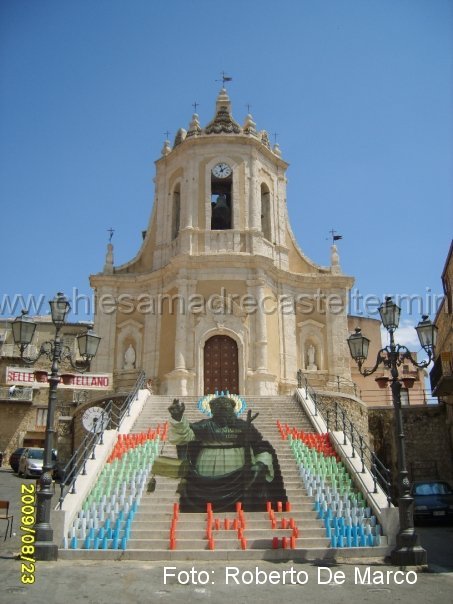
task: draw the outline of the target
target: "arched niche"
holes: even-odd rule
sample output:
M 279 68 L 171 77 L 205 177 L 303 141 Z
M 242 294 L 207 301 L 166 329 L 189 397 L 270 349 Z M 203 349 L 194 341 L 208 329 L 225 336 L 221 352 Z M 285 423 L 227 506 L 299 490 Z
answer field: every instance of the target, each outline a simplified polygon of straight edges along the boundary
M 325 325 L 313 320 L 308 320 L 298 324 L 299 332 L 298 344 L 299 352 L 299 366 L 304 371 L 322 371 L 326 368 L 325 349 Z
M 142 364 L 143 325 L 131 319 L 118 326 L 117 339 L 116 362 L 116 366 L 117 370 L 128 370 L 140 368 Z M 129 352 L 132 346 L 135 354 L 135 358 L 131 364 L 132 356 Z

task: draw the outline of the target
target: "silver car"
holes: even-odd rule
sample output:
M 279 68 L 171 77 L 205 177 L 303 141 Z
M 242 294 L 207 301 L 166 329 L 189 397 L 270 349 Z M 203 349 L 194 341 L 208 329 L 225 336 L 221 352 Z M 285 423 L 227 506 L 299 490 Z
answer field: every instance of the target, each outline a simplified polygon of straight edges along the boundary
M 23 476 L 27 478 L 31 476 L 40 476 L 43 468 L 44 448 L 25 448 L 19 461 L 18 471 L 18 475 Z

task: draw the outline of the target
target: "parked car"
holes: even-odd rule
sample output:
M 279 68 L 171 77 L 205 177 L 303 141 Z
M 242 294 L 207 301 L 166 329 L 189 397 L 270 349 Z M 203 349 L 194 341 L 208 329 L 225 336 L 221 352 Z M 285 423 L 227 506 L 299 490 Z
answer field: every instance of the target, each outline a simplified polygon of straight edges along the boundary
M 432 518 L 438 518 L 453 519 L 453 491 L 449 484 L 443 481 L 418 481 L 413 483 L 411 492 L 414 499 L 414 511 L 415 519 Z
M 13 471 L 13 472 L 17 473 L 18 471 L 19 461 L 21 456 L 25 449 L 24 447 L 19 447 L 21 448 L 17 448 L 13 453 L 12 452 L 9 458 L 9 464 Z
M 24 475 L 26 478 L 30 476 L 40 476 L 42 473 L 44 457 L 44 448 L 31 447 L 29 448 L 24 448 L 18 466 L 17 472 L 19 476 Z M 54 467 L 52 474 L 52 478 L 61 480 L 62 472 L 57 461 L 57 452 L 54 448 L 52 451 L 52 460 Z
M 40 476 L 43 468 L 44 450 L 43 448 L 30 447 L 25 449 L 19 461 L 18 471 L 18 475 L 27 478 L 31 476 Z

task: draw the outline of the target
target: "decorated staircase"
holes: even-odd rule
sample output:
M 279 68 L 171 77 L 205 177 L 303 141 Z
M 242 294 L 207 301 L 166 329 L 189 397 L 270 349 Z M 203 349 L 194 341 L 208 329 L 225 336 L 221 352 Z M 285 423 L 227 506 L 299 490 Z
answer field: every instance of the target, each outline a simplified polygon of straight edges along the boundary
M 313 509 L 313 499 L 305 494 L 296 463 L 287 442 L 280 439 L 276 423 L 279 416 L 307 431 L 312 430 L 309 420 L 290 397 L 254 397 L 252 411 L 261 413 L 254 423 L 265 439 L 270 441 L 276 450 L 291 511 L 275 510 L 275 523 L 279 528 L 274 530 L 268 512 L 243 512 L 246 526 L 242 533 L 245 537 L 247 550 L 240 554 L 245 557 L 262 557 L 262 552 L 272 548 L 273 540 L 278 533 L 280 547 L 285 536 L 289 547 L 293 529 L 289 525 L 291 517 L 295 524 L 304 526 L 303 534 L 297 540 L 298 549 L 315 548 L 322 549 L 328 546 L 329 541 L 325 536 L 325 532 Z M 157 476 L 155 493 L 145 493 L 131 533 L 128 550 L 168 550 L 173 506 L 179 502 L 179 496 L 175 492 L 177 481 Z M 209 550 L 209 541 L 207 537 L 207 513 L 179 514 L 176 531 L 176 548 L 172 553 L 172 558 L 178 558 L 178 552 L 194 552 L 205 551 L 207 558 L 213 556 L 215 551 L 226 552 L 231 551 L 238 555 L 242 544 L 234 527 L 241 519 L 233 512 L 216 514 L 213 510 L 213 532 L 214 550 Z M 133 430 L 139 432 L 145 429 L 153 420 L 162 423 L 170 419 L 167 409 L 172 400 L 167 397 L 152 397 L 152 401 L 142 413 Z M 195 399 L 181 397 L 186 406 L 185 417 L 190 421 L 198 421 L 203 417 L 198 410 Z M 164 446 L 164 454 L 176 457 L 176 447 L 167 442 Z M 288 528 L 280 529 L 284 518 Z
M 122 490 L 122 501 L 128 503 L 123 524 L 116 522 L 118 532 L 109 533 L 111 540 L 95 543 L 87 538 L 87 531 L 81 531 L 80 513 L 66 542 L 63 557 L 139 559 L 143 560 L 238 559 L 292 559 L 305 560 L 353 557 L 384 557 L 387 547 L 378 524 L 361 493 L 357 493 L 326 436 L 316 435 L 310 421 L 296 400 L 291 397 L 255 397 L 247 402 L 253 413 L 260 413 L 253 424 L 273 446 L 277 454 L 288 501 L 266 506 L 262 511 L 244 511 L 239 503 L 235 511 L 218 513 L 214 508 L 201 513 L 182 513 L 179 509 L 178 480 L 157 476 L 154 492 L 148 492 L 145 486 L 152 474 L 152 461 L 159 452 L 177 458 L 176 449 L 166 438 L 169 418 L 168 408 L 172 401 L 170 397 L 150 396 L 128 437 L 131 443 L 136 440 L 139 444 L 131 458 L 133 474 Z M 197 421 L 203 418 L 197 407 L 197 401 L 190 397 L 179 397 L 186 407 L 185 416 L 189 421 Z M 105 510 L 98 491 L 98 504 L 85 505 L 85 510 Z M 119 498 L 121 489 L 116 487 Z

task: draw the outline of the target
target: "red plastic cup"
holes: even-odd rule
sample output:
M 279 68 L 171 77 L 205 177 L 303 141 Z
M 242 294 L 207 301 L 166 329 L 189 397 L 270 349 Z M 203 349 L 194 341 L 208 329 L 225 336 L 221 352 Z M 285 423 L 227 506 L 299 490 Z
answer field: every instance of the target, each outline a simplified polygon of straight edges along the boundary
M 278 549 L 279 547 L 279 539 L 278 537 L 274 537 L 272 540 L 272 548 L 274 549 Z
M 277 510 L 278 512 L 282 512 L 282 502 L 278 501 L 280 502 L 277 502 Z

